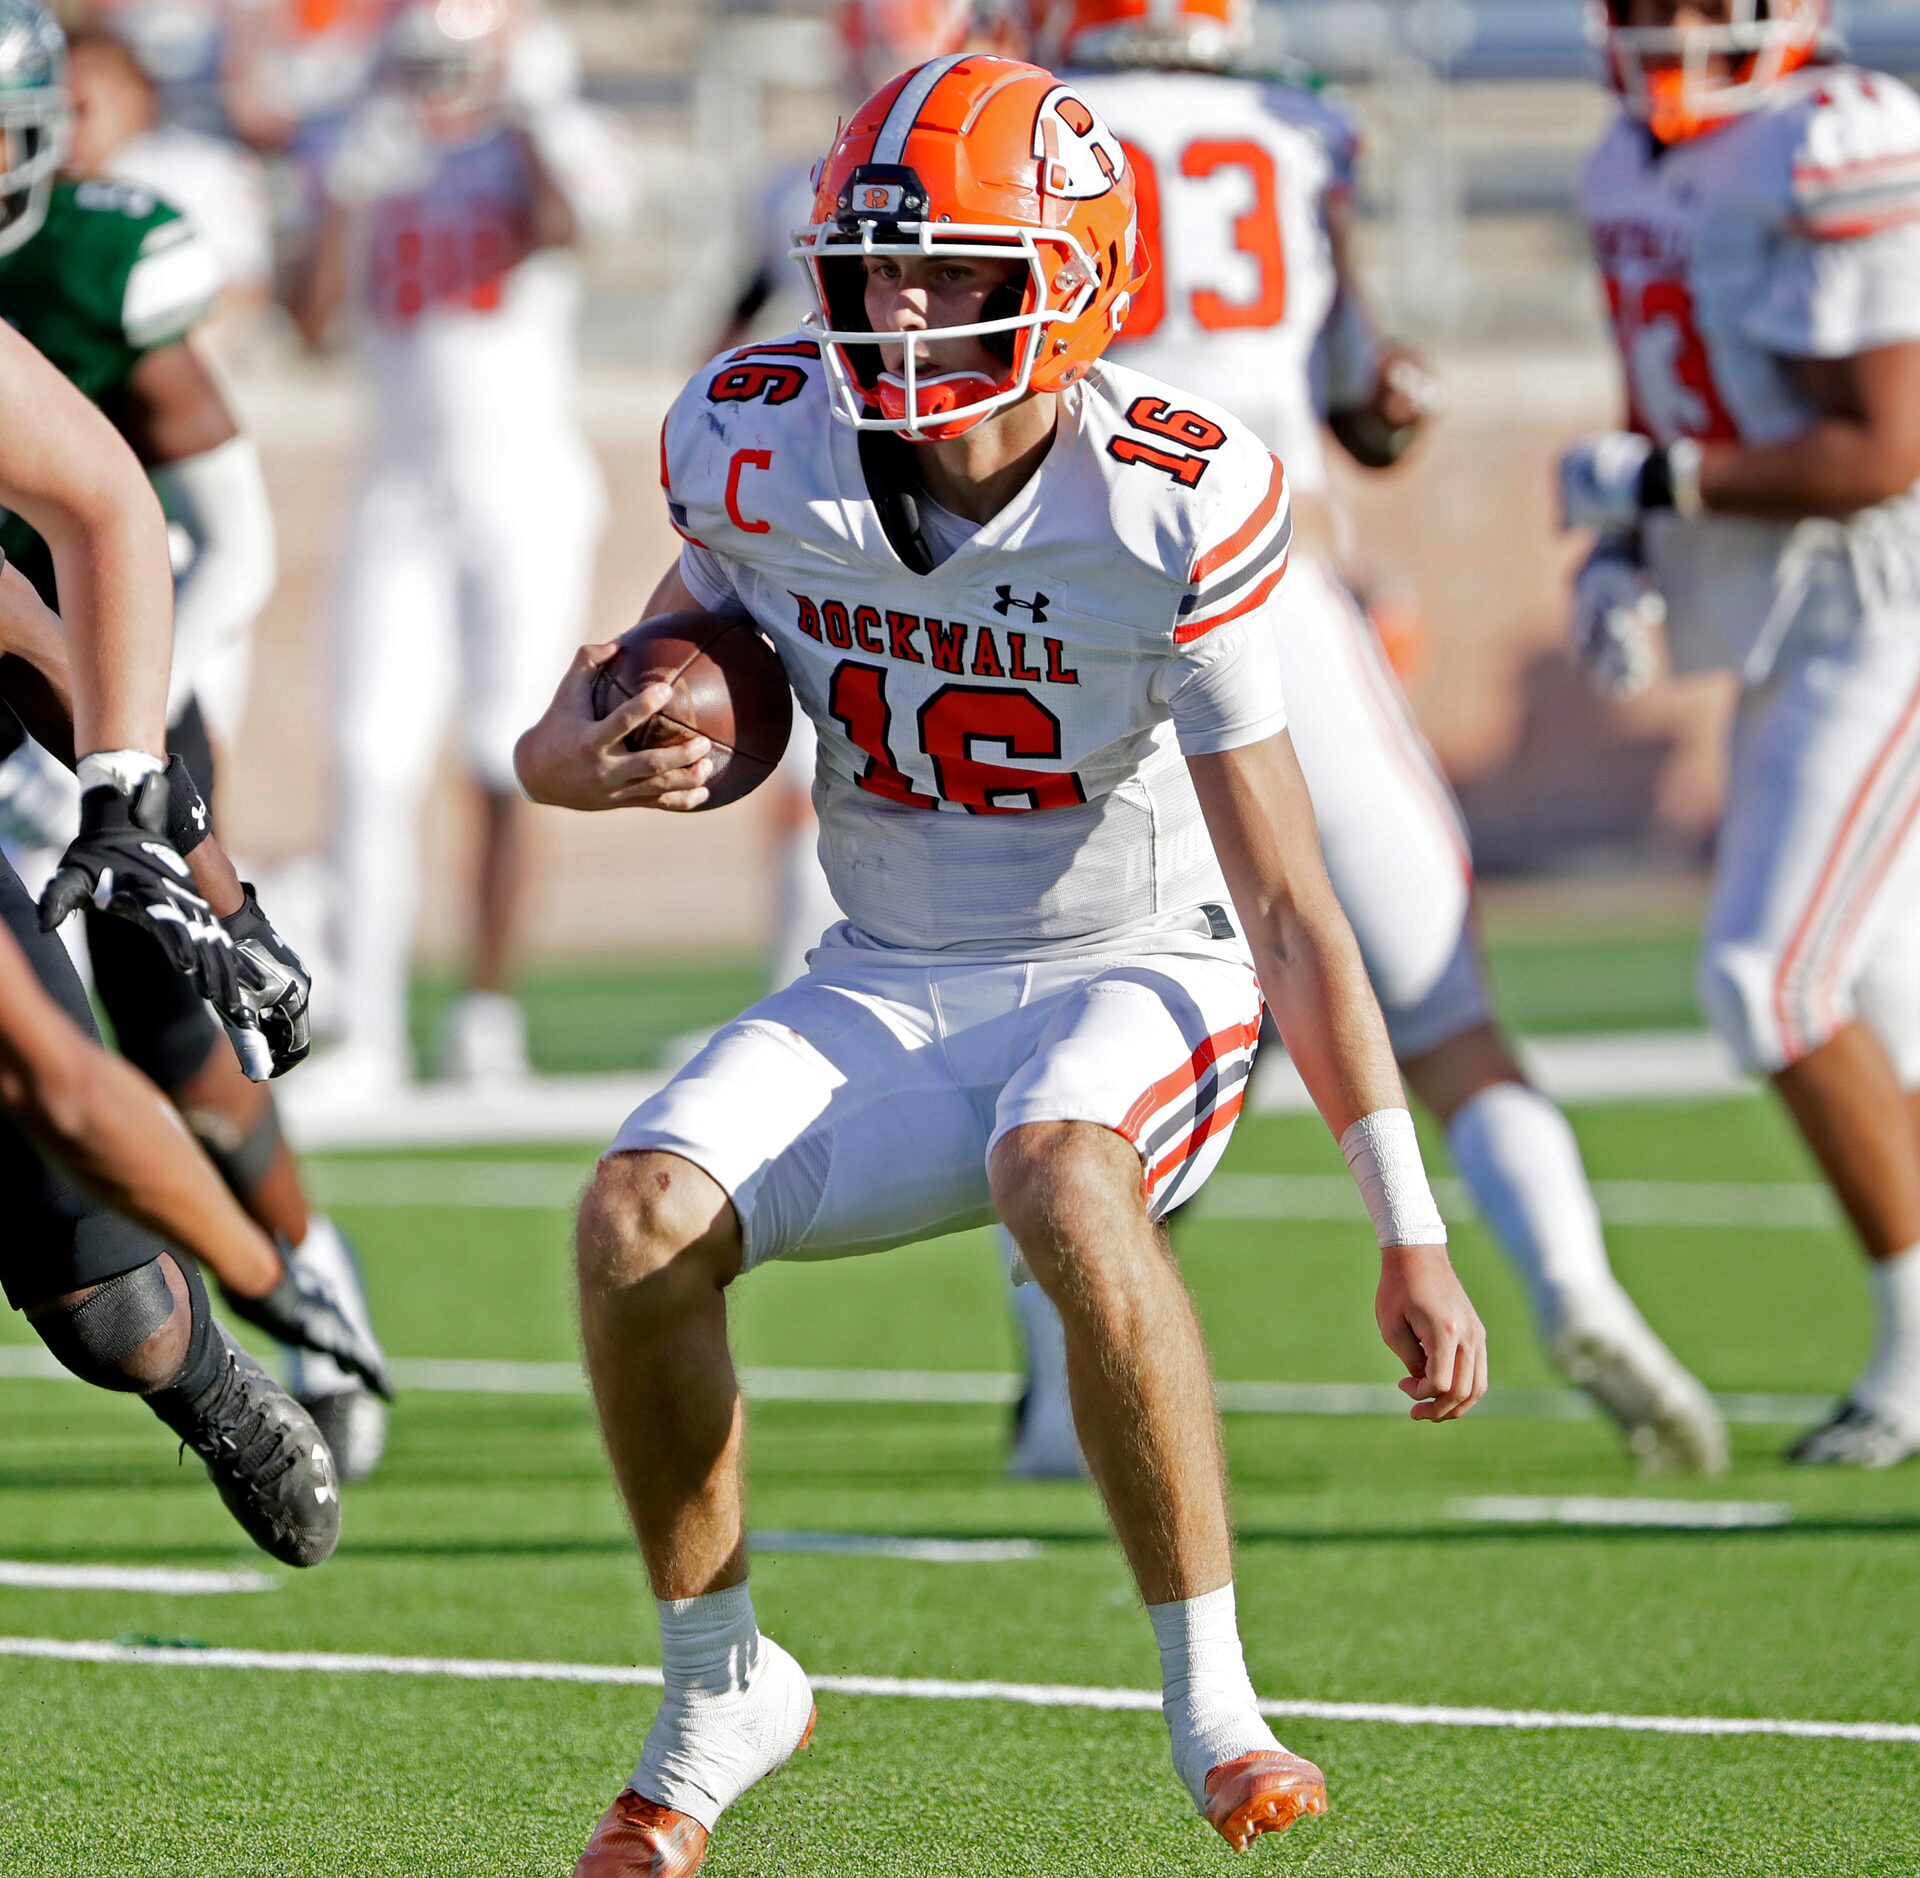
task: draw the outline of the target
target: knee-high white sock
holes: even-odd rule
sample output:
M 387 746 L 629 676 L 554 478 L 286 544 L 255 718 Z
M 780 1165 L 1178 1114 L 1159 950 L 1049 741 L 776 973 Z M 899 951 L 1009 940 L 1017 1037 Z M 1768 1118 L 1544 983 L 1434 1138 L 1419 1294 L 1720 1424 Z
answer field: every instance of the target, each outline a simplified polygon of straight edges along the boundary
M 685 1813 L 711 1831 L 721 1812 L 749 1786 L 778 1768 L 798 1749 L 814 1707 L 805 1672 L 791 1656 L 759 1631 L 748 1587 L 744 1584 L 691 1599 L 659 1601 L 665 1694 L 629 1786 L 646 1798 Z
M 1873 1356 L 1851 1395 L 1863 1406 L 1902 1426 L 1920 1426 L 1920 1245 L 1914 1245 L 1885 1260 L 1871 1261 L 1869 1273 L 1877 1318 Z
M 1231 1584 L 1195 1598 L 1147 1606 L 1159 1649 L 1163 1682 L 1163 1711 L 1169 1727 L 1175 1768 L 1200 1810 L 1205 1812 L 1207 1774 L 1216 1767 L 1251 1753 L 1284 1751 L 1257 1706 L 1238 1635 L 1234 1588 Z
M 1501 1083 L 1483 1090 L 1457 1110 L 1446 1132 L 1450 1153 L 1484 1220 L 1527 1287 L 1534 1317 L 1543 1335 L 1551 1337 L 1564 1326 L 1573 1308 L 1612 1304 L 1622 1296 L 1609 1264 L 1596 1206 L 1570 1125 L 1557 1107 L 1537 1090 L 1520 1083 Z

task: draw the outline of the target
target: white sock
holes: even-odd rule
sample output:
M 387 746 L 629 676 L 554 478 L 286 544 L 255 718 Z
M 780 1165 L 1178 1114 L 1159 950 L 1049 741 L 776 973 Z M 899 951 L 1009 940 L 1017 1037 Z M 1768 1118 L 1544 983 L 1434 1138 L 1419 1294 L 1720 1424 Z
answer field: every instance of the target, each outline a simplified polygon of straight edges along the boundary
M 1598 1213 L 1573 1133 L 1562 1112 L 1539 1091 L 1520 1083 L 1501 1083 L 1483 1090 L 1457 1110 L 1447 1130 L 1448 1149 L 1485 1222 L 1527 1288 L 1535 1322 L 1547 1338 L 1562 1330 L 1575 1307 L 1609 1306 L 1623 1296 L 1609 1265 Z
M 1147 1606 L 1159 1648 L 1163 1682 L 1163 1711 L 1169 1727 L 1175 1768 L 1200 1810 L 1205 1810 L 1207 1774 L 1216 1767 L 1257 1751 L 1285 1751 L 1259 1712 L 1238 1635 L 1233 1584 L 1195 1598 Z
M 644 1797 L 689 1815 L 710 1831 L 723 1810 L 749 1786 L 777 1769 L 796 1752 L 814 1705 L 810 1685 L 796 1660 L 759 1631 L 748 1587 L 744 1584 L 691 1599 L 659 1601 L 665 1694 L 629 1785 Z
M 1887 1259 L 1870 1261 L 1869 1271 L 1876 1312 L 1876 1333 L 1872 1357 L 1851 1395 L 1859 1404 L 1902 1426 L 1920 1426 L 1920 1247 L 1919 1243 Z

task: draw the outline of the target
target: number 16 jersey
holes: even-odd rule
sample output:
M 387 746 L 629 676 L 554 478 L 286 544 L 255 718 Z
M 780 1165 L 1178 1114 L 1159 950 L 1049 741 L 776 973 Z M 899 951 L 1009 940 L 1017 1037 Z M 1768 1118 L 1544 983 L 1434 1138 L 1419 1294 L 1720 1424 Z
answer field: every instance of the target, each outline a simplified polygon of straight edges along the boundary
M 1054 442 L 1026 486 L 925 574 L 910 569 L 890 541 L 867 481 L 856 431 L 834 419 L 816 346 L 801 335 L 730 354 L 700 372 L 675 403 L 662 434 L 662 476 L 690 590 L 706 606 L 744 606 L 777 647 L 798 700 L 820 733 L 815 788 L 823 862 L 837 901 L 855 927 L 888 947 L 1010 956 L 1076 949 L 1161 926 L 1174 931 L 1227 894 L 1183 759 L 1264 740 L 1285 725 L 1273 639 L 1290 534 L 1285 473 L 1256 438 L 1224 412 L 1106 361 L 1061 395 Z

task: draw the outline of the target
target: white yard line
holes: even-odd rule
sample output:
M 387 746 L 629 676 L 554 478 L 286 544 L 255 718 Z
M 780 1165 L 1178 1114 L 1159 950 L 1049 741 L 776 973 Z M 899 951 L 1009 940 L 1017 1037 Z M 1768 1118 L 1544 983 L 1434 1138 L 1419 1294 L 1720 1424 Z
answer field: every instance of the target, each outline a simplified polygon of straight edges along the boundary
M 1033 1539 L 941 1539 L 851 1533 L 755 1530 L 748 1537 L 753 1553 L 864 1557 L 927 1563 L 962 1564 L 1030 1562 L 1044 1556 L 1045 1546 Z
M 316 1196 L 326 1205 L 375 1209 L 571 1210 L 590 1176 L 591 1162 L 584 1156 L 579 1164 L 532 1160 L 388 1159 L 314 1163 L 310 1176 Z M 1612 1225 L 1682 1229 L 1818 1229 L 1837 1224 L 1839 1216 L 1826 1189 L 1816 1183 L 1601 1180 L 1593 1188 L 1603 1219 Z M 1336 1221 L 1365 1219 L 1353 1182 L 1346 1175 L 1222 1173 L 1214 1176 L 1195 1203 L 1198 1216 L 1214 1219 Z M 1463 1183 L 1444 1177 L 1435 1181 L 1436 1194 L 1449 1217 L 1465 1218 L 1474 1210 Z
M 546 1076 L 489 1089 L 426 1083 L 375 1101 L 311 1100 L 311 1086 L 292 1076 L 281 1095 L 289 1132 L 302 1151 L 547 1142 L 604 1142 L 665 1079 L 657 1070 L 613 1074 Z M 1705 1031 L 1640 1031 L 1520 1039 L 1521 1057 L 1546 1092 L 1563 1102 L 1590 1103 L 1683 1099 L 1751 1094 L 1759 1085 L 1741 1076 L 1722 1046 Z M 1311 1107 L 1296 1072 L 1283 1058 L 1273 1057 L 1255 1085 L 1251 1101 L 1256 1113 L 1303 1112 Z
M 643 1666 L 364 1654 L 152 1647 L 35 1637 L 0 1637 L 0 1657 L 105 1665 L 423 1677 L 458 1680 L 659 1687 L 661 1670 Z M 1530 1730 L 1588 1730 L 1690 1736 L 1767 1736 L 1920 1745 L 1920 1723 L 1658 1715 L 1302 1700 L 1261 1702 L 1267 1716 L 1392 1725 Z M 849 1696 L 1148 1712 L 1160 1709 L 1159 1692 L 1109 1687 L 818 1674 L 810 1676 L 815 1691 Z
M 739 1371 L 745 1394 L 757 1401 L 834 1402 L 886 1405 L 1008 1405 L 1017 1400 L 1022 1378 L 1006 1372 L 747 1367 Z M 401 1392 L 569 1397 L 585 1392 L 583 1373 L 575 1363 L 500 1359 L 396 1359 L 390 1367 Z M 1408 1402 L 1392 1384 L 1229 1381 L 1216 1384 L 1218 1404 L 1228 1414 L 1404 1418 Z M 1743 1425 L 1784 1426 L 1818 1419 L 1831 1412 L 1836 1399 L 1825 1395 L 1730 1393 L 1715 1397 L 1727 1421 Z M 1476 1414 L 1534 1420 L 1589 1420 L 1598 1412 L 1579 1391 L 1556 1388 L 1498 1388 Z M 0 1380 L 74 1380 L 42 1347 L 0 1343 Z
M 0 1560 L 0 1587 L 59 1590 L 93 1590 L 147 1593 L 180 1597 L 269 1592 L 279 1589 L 278 1578 L 253 1570 L 216 1571 L 168 1568 L 141 1568 Z
M 1726 1530 L 1781 1527 L 1790 1524 L 1794 1513 L 1787 1503 L 1578 1496 L 1484 1496 L 1451 1500 L 1445 1509 L 1451 1518 L 1469 1522 L 1639 1529 Z

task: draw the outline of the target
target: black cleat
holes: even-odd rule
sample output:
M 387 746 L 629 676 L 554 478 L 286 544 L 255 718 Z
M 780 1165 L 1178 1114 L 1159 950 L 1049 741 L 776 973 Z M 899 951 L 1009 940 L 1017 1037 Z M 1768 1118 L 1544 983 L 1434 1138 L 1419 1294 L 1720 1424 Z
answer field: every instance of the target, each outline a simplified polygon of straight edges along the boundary
M 204 1461 L 225 1505 L 256 1545 L 280 1561 L 299 1568 L 321 1564 L 334 1550 L 339 1536 L 341 1501 L 333 1455 L 308 1412 L 220 1330 L 226 1352 L 218 1381 L 169 1424 Z
M 1823 1424 L 1803 1435 L 1786 1452 L 1785 1459 L 1798 1464 L 1855 1466 L 1867 1469 L 1885 1469 L 1920 1454 L 1920 1430 L 1905 1427 L 1879 1414 L 1859 1402 L 1849 1399 Z

